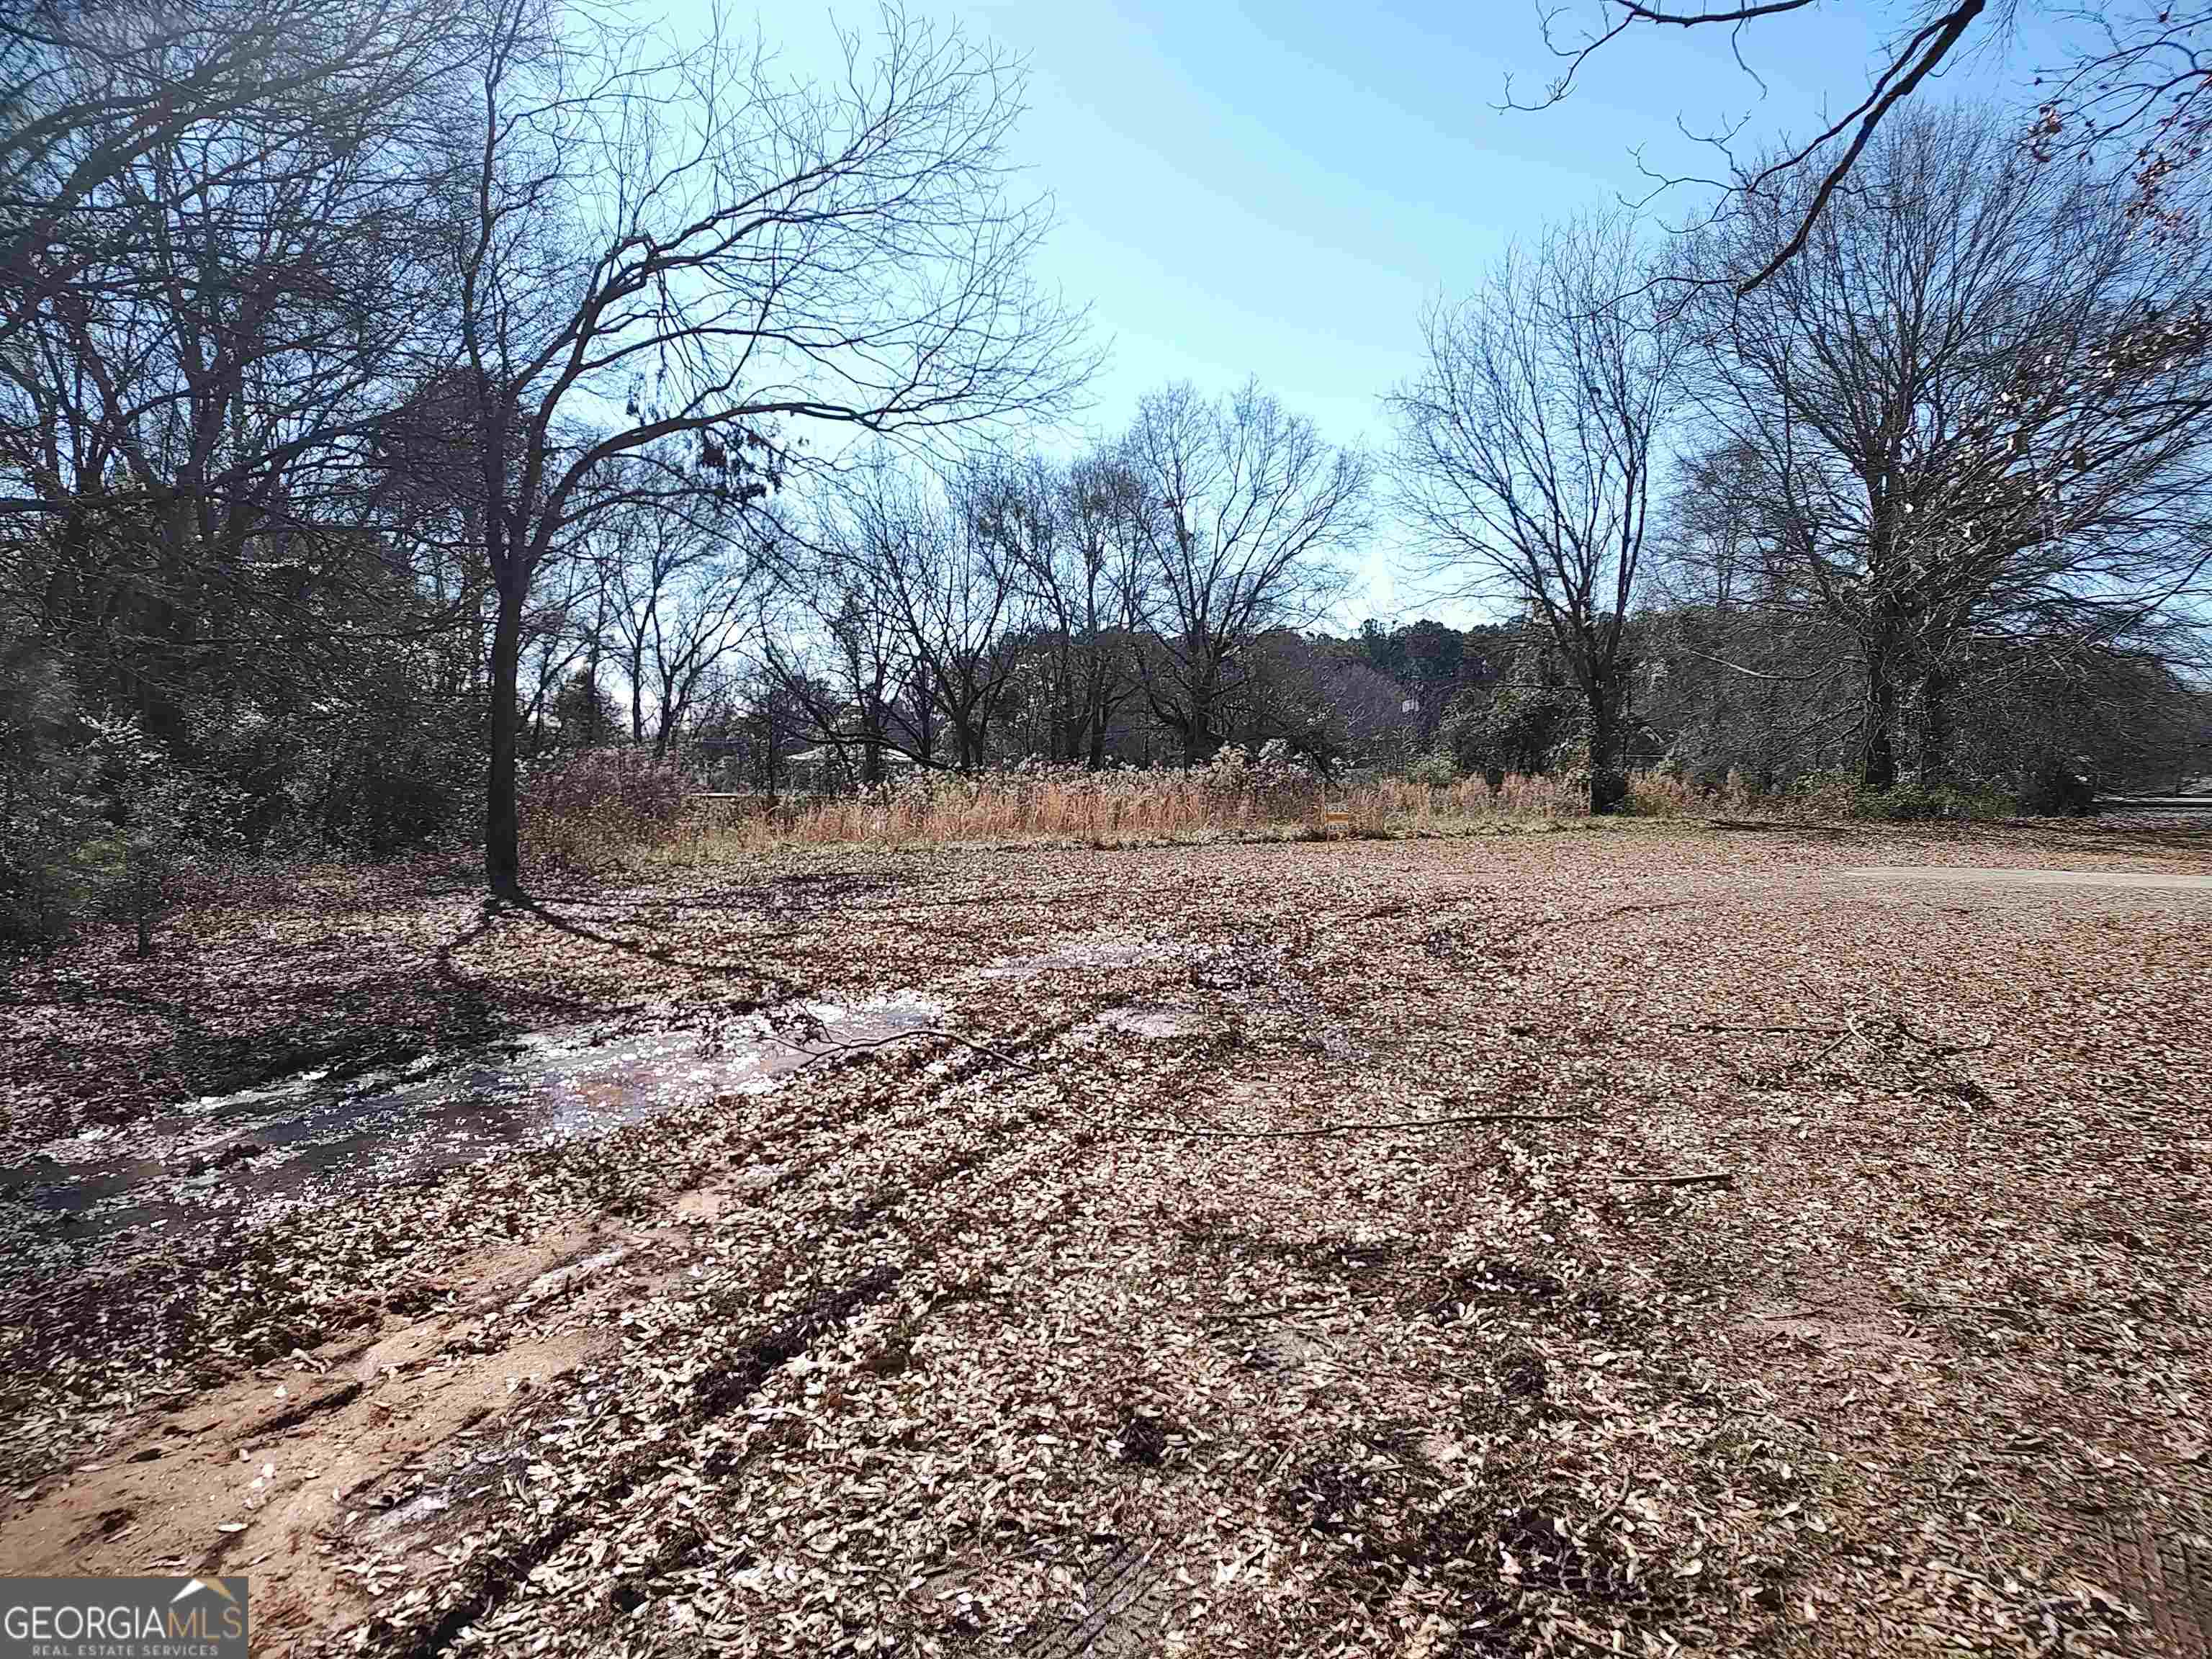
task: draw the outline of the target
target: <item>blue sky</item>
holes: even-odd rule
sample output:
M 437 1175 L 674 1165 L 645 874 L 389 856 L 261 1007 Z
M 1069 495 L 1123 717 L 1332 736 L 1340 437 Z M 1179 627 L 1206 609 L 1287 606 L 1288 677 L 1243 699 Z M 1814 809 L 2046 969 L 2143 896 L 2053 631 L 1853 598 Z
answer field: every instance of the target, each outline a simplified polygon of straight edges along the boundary
M 1737 69 L 1724 33 L 1711 29 L 1626 35 L 1590 62 L 1571 100 L 1544 112 L 1499 112 L 1507 74 L 1531 97 L 1553 71 L 1532 3 L 1399 5 L 1006 0 L 963 4 L 906 0 L 914 14 L 951 17 L 1028 59 L 1030 112 L 1015 142 L 1018 157 L 1055 200 L 1060 223 L 1044 258 L 1044 275 L 1093 311 L 1114 356 L 1096 385 L 1091 424 L 1104 432 L 1126 422 L 1139 393 L 1176 378 L 1218 391 L 1253 374 L 1338 442 L 1386 442 L 1379 395 L 1418 368 L 1418 316 L 1430 296 L 1468 288 L 1510 240 L 1557 216 L 1648 191 L 1632 151 L 1672 172 L 1716 171 L 1716 157 L 1678 132 L 1677 118 L 1702 131 L 1748 117 L 1746 139 L 1806 129 L 1827 99 L 1845 108 L 1862 94 L 1889 5 L 1833 3 L 1754 28 L 1743 45 L 1766 90 Z M 2025 100 L 2034 63 L 2057 55 L 2052 39 L 2030 34 L 2006 53 L 1983 52 L 1925 92 Z M 803 73 L 827 45 L 828 13 L 791 9 L 760 19 L 788 68 Z M 1387 546 L 1364 560 L 1365 609 L 1395 609 Z M 836 21 L 865 29 L 871 12 L 845 5 Z M 1659 208 L 1693 211 L 1696 198 L 1677 194 Z
M 1468 286 L 1511 238 L 1554 216 L 1646 189 L 1631 151 L 1643 143 L 1653 165 L 1711 172 L 1715 156 L 1678 134 L 1677 116 L 1702 129 L 1750 113 L 1755 130 L 1802 125 L 1828 90 L 1856 97 L 1878 38 L 1863 6 L 1831 5 L 1746 36 L 1746 53 L 1768 85 L 1766 96 L 1737 69 L 1718 30 L 1626 36 L 1591 62 L 1574 98 L 1546 112 L 1498 112 L 1507 73 L 1530 96 L 1551 70 L 1532 3 L 1367 6 L 1024 3 L 964 7 L 962 20 L 1030 58 L 1031 107 L 1018 148 L 1057 201 L 1061 222 L 1046 268 L 1072 295 L 1090 299 L 1116 351 L 1098 390 L 1100 422 L 1119 422 L 1143 389 L 1176 376 L 1224 386 L 1251 373 L 1343 441 L 1384 436 L 1376 395 L 1417 367 L 1417 316 L 1430 295 Z M 1978 62 L 1951 77 L 1949 89 L 1980 92 L 2024 81 L 2028 42 L 2008 74 Z

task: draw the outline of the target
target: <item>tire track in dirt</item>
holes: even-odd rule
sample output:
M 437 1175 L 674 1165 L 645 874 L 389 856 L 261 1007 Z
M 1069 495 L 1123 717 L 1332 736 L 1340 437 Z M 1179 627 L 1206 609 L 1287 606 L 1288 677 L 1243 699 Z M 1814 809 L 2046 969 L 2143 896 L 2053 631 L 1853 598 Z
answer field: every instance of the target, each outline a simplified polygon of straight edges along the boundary
M 145 1528 L 174 1559 L 202 1561 L 236 1551 L 245 1534 L 214 1532 L 214 1522 L 236 1500 L 238 1465 L 218 1458 L 203 1472 L 188 1473 L 176 1461 L 178 1445 L 228 1422 L 231 1444 L 295 1468 L 338 1457 L 345 1499 L 362 1501 L 441 1449 L 453 1433 L 496 1417 L 502 1376 L 573 1370 L 587 1354 L 573 1339 L 549 1348 L 530 1327 L 552 1311 L 532 1300 L 532 1289 L 616 1245 L 634 1257 L 618 1285 L 605 1275 L 559 1310 L 568 1325 L 609 1320 L 621 1299 L 651 1295 L 683 1271 L 663 1261 L 670 1229 L 559 1234 L 542 1248 L 506 1251 L 494 1263 L 467 1256 L 441 1266 L 447 1283 L 477 1282 L 502 1274 L 507 1288 L 479 1294 L 471 1304 L 380 1330 L 340 1355 L 294 1350 L 298 1359 L 356 1374 L 270 1413 L 268 1381 L 228 1382 L 167 1400 L 142 1429 L 110 1435 L 116 1450 L 0 1524 L 9 1559 L 27 1566 L 50 1557 L 56 1570 L 129 1569 L 143 1564 Z M 805 1192 L 835 1166 L 893 1138 L 914 1103 L 903 1089 L 841 1090 L 832 1086 L 766 1096 L 744 1144 L 778 1146 L 790 1159 L 774 1181 L 775 1194 L 803 1205 Z M 919 1176 L 889 1182 L 837 1218 L 842 1229 L 856 1230 L 912 1192 L 957 1178 L 1004 1147 L 987 1142 Z M 323 1603 L 332 1589 L 326 1565 L 300 1547 L 324 1525 L 290 1504 L 252 1519 L 257 1534 L 276 1520 L 291 1540 L 292 1569 L 270 1563 L 280 1580 L 302 1570 L 321 1589 L 307 1589 L 307 1600 Z M 834 1085 L 839 1071 L 880 1073 L 893 1055 L 838 1057 L 809 1079 Z M 1000 1062 L 956 1050 L 938 1083 L 952 1089 Z M 1000 1039 L 1010 1051 L 1048 1047 L 1085 1017 L 1078 1013 L 1019 1039 Z M 198 1516 L 198 1534 L 217 1539 L 210 1550 L 191 1546 L 159 1520 L 164 1511 Z M 289 1596 L 283 1582 L 270 1586 L 257 1626 L 276 1632 Z M 363 1469 L 361 1460 L 389 1424 L 412 1430 L 386 1444 L 388 1462 Z M 756 1338 L 751 1349 L 765 1359 L 788 1347 L 796 1333 L 772 1330 Z M 410 1376 L 418 1380 L 400 1418 L 380 1386 Z M 204 1418 L 199 1431 L 182 1435 L 179 1422 Z M 710 1177 L 710 1189 L 753 1184 Z M 444 1411 L 439 1398 L 476 1402 Z M 499 1317 L 530 1304 L 522 1321 Z M 820 1110 L 825 1097 L 845 1109 Z M 129 1480 L 122 1494 L 107 1484 Z
M 683 1426 L 690 1430 L 743 1406 L 777 1370 L 889 1291 L 927 1241 L 896 1230 L 898 1209 L 969 1176 L 988 1188 L 1009 1177 L 992 1166 L 1008 1154 L 1025 1152 L 1018 1139 L 1052 1121 L 1053 1115 L 1033 1109 L 924 1170 L 887 1174 L 862 1198 L 810 1224 L 834 1237 L 855 1238 L 872 1224 L 893 1218 L 896 1231 L 870 1246 L 881 1259 L 849 1282 L 819 1293 L 805 1308 L 739 1346 L 740 1360 L 702 1384 Z M 835 1188 L 837 1171 L 879 1154 L 883 1164 L 896 1163 L 902 1119 L 937 1115 L 943 1098 L 985 1073 L 1003 1070 L 1000 1054 L 1030 1065 L 1030 1075 L 1048 1084 L 1080 1057 L 1051 1056 L 1053 1046 L 1127 994 L 1124 989 L 1087 999 L 1073 1011 L 1019 1039 L 996 1038 L 996 1054 L 955 1046 L 927 1101 L 864 1099 L 850 1112 L 810 1117 L 772 1182 L 755 1184 L 756 1196 L 795 1218 L 806 1213 L 810 1191 Z M 515 1585 L 590 1530 L 595 1519 L 617 1506 L 659 1461 L 648 1455 L 620 1463 L 589 1493 L 565 1503 L 556 1522 L 507 1547 L 459 1601 L 425 1626 L 376 1630 L 378 1650 L 424 1656 L 444 1651 L 466 1626 L 493 1613 Z M 766 1258 L 757 1268 L 763 1285 L 799 1266 L 803 1249 Z M 860 1053 L 832 1060 L 829 1069 L 876 1068 L 884 1055 Z M 646 1297 L 678 1277 L 672 1271 L 638 1289 Z M 703 1197 L 730 1183 L 712 1182 L 686 1197 Z M 541 1419 L 560 1408 L 540 1401 L 531 1415 Z M 806 1112 L 795 1098 L 789 1116 Z M 683 1565 L 672 1556 L 665 1571 Z
M 473 1558 L 470 1578 L 455 1601 L 418 1637 L 403 1639 L 392 1650 L 413 1659 L 438 1659 L 465 1630 L 493 1611 L 537 1569 L 589 1527 L 595 1510 L 619 1505 L 664 1459 L 659 1447 L 637 1449 L 606 1470 L 596 1489 L 542 1529 L 508 1549 Z M 743 1347 L 734 1363 L 696 1389 L 684 1430 L 738 1408 L 781 1366 L 804 1352 L 812 1340 L 847 1322 L 855 1312 L 886 1295 L 899 1277 L 897 1269 L 879 1266 L 812 1302 L 799 1313 L 778 1322 Z

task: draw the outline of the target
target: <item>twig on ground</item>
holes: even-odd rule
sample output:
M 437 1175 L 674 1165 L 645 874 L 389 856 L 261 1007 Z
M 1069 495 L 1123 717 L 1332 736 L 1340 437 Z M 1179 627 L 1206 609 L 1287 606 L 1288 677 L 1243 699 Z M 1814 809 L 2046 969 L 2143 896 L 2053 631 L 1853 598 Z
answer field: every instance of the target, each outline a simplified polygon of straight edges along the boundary
M 1506 1112 L 1437 1117 L 1336 1123 L 1297 1129 L 1245 1130 L 1194 1127 L 1141 1121 L 1118 1126 L 1127 1131 L 1173 1137 L 1257 1139 L 1317 1138 L 1337 1134 L 1474 1125 L 1496 1122 L 1563 1122 L 1588 1121 L 1588 1114 L 1535 1114 Z
M 1938 1058 L 1948 1058 L 1960 1054 L 1982 1052 L 1994 1047 L 1995 1038 L 1975 1044 L 1940 1043 L 1911 1030 L 1901 1013 L 1892 1016 L 1894 1030 L 1899 1036 L 1922 1047 Z
M 1323 1297 L 1313 1297 L 1272 1307 L 1248 1311 L 1207 1316 L 1202 1322 L 1212 1323 L 1230 1323 L 1258 1321 L 1279 1317 L 1322 1304 L 1330 1298 Z
M 1736 1179 L 1735 1170 L 1717 1171 L 1666 1176 L 1617 1176 L 1607 1178 L 1614 1183 L 1661 1186 L 1682 1186 L 1698 1184 L 1723 1184 L 1733 1186 Z
M 1629 1493 L 1632 1471 L 1624 1474 L 1620 1491 L 1610 1503 L 1583 1528 L 1582 1536 L 1586 1539 L 1594 1534 L 1620 1509 Z
M 880 1038 L 837 1044 L 829 1048 L 811 1051 L 795 1070 L 804 1070 L 819 1061 L 845 1054 L 868 1051 L 907 1040 L 928 1037 L 946 1041 L 989 1057 L 1019 1070 L 1034 1073 L 1036 1068 L 1007 1053 L 946 1030 L 927 1028 L 899 1032 Z
M 1617 1656 L 1626 1651 L 1619 1647 L 1607 1644 L 1583 1633 L 1563 1620 L 1555 1620 L 1552 1626 L 1555 1633 L 1565 1636 L 1595 1652 Z
M 1772 1024 L 1741 1024 L 1710 1022 L 1702 1022 L 1692 1024 L 1677 1024 L 1668 1027 L 1670 1030 L 1685 1033 L 1720 1033 L 1777 1035 L 1829 1035 L 1844 1031 L 1844 1028 L 1832 1025 Z
M 1837 1037 L 1816 1056 L 1787 1070 L 1783 1075 L 1786 1077 L 1794 1072 L 1808 1072 L 1817 1067 L 1850 1041 L 1855 1031 L 1847 1030 Z

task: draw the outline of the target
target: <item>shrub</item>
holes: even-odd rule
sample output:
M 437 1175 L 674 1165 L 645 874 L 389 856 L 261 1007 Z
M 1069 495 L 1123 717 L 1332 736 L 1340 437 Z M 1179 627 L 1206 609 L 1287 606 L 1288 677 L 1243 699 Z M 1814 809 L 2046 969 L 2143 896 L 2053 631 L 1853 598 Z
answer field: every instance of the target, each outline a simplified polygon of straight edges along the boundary
M 85 842 L 77 862 L 93 872 L 103 911 L 132 927 L 136 954 L 142 959 L 152 954 L 154 926 L 164 915 L 219 882 L 220 863 L 243 845 L 237 826 L 245 811 L 239 791 L 179 764 L 168 750 L 143 735 L 134 720 L 95 720 L 88 722 L 92 750 L 108 810 L 101 831 Z
M 1877 822 L 1911 822 L 2001 818 L 2013 814 L 2016 805 L 2008 795 L 1991 790 L 1973 790 L 1946 786 L 1929 787 L 1916 781 L 1901 782 L 1885 793 L 1861 789 L 1854 794 L 1850 817 Z
M 97 803 L 86 793 L 87 758 L 70 741 L 76 721 L 74 698 L 57 662 L 33 643 L 20 641 L 0 650 L 0 949 L 18 952 L 48 953 L 72 935 L 87 895 L 75 858 L 97 815 Z
M 719 802 L 655 838 L 665 855 L 692 860 L 782 842 L 904 845 L 1052 839 L 1103 845 L 1237 832 L 1292 833 L 1317 839 L 1328 832 L 1326 811 L 1345 814 L 1344 830 L 1355 836 L 1445 831 L 1509 821 L 1568 822 L 1588 817 L 1587 784 L 1547 774 L 1502 774 L 1495 786 L 1480 775 L 1438 782 L 1437 769 L 1419 766 L 1404 778 L 1353 773 L 1329 782 L 1278 756 L 1226 752 L 1195 769 L 1109 767 L 1096 771 L 1030 761 L 979 773 L 917 772 L 853 795 L 783 801 L 771 810 L 764 795 L 749 803 Z M 1677 777 L 1647 772 L 1627 775 L 1624 781 L 1628 811 L 1644 817 L 1678 817 L 1748 805 L 1756 799 L 1739 775 L 1731 779 L 1717 801 Z
M 1759 798 L 1740 768 L 1730 766 L 1717 790 L 1717 803 L 1724 811 L 1739 813 L 1750 810 Z
M 47 955 L 74 937 L 94 895 L 93 872 L 82 854 L 99 823 L 96 803 L 79 792 L 70 769 L 58 765 L 41 781 L 29 782 L 10 775 L 0 803 L 0 951 Z
M 1660 772 L 1639 772 L 1630 775 L 1620 810 L 1632 816 L 1668 818 L 1689 817 L 1702 810 L 1705 805 L 1681 778 Z
M 1820 819 L 1839 819 L 1857 816 L 1861 794 L 1860 781 L 1855 775 L 1837 769 L 1808 774 L 1798 780 L 1792 793 L 1796 805 L 1804 815 Z
M 2028 770 L 2020 791 L 2020 805 L 2023 811 L 2041 816 L 2085 816 L 2095 809 L 2096 788 L 2086 761 L 2065 760 L 2050 757 Z
M 630 848 L 664 845 L 681 833 L 686 781 L 675 763 L 623 749 L 594 749 L 562 755 L 527 768 L 521 785 L 522 835 L 526 863 L 551 869 L 575 871 L 602 867 Z
M 138 957 L 150 956 L 157 921 L 179 904 L 211 896 L 228 885 L 228 860 L 240 844 L 241 797 L 218 780 L 179 764 L 167 749 L 145 736 L 134 720 L 90 716 L 41 732 L 36 744 L 11 750 L 0 780 L 0 949 L 46 954 L 80 934 L 87 921 L 103 916 L 130 926 Z
M 1316 773 L 1265 750 L 1256 756 L 1226 750 L 1205 766 L 1190 769 L 1110 767 L 1096 772 L 1030 762 L 978 774 L 921 773 L 851 796 L 793 805 L 775 817 L 748 814 L 722 831 L 747 843 L 781 839 L 817 842 L 939 843 L 1054 837 L 1097 844 L 1273 828 L 1322 833 L 1326 811 L 1342 811 L 1354 836 L 1380 836 L 1393 823 L 1420 830 L 1443 823 L 1492 817 L 1568 818 L 1583 816 L 1587 805 L 1553 777 L 1507 775 L 1494 789 L 1481 776 L 1436 783 L 1433 774 L 1401 779 L 1354 773 L 1325 787 Z
M 1458 781 L 1461 775 L 1451 753 L 1443 749 L 1414 758 L 1407 771 L 1407 782 L 1431 788 L 1448 788 Z

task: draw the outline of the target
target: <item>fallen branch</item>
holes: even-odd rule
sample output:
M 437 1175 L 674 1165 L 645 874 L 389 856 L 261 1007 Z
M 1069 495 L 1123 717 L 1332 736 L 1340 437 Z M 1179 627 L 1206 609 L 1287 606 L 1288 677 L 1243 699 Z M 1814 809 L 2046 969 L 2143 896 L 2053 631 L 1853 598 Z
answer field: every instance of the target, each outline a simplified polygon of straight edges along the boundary
M 1554 1115 L 1505 1112 L 1437 1117 L 1337 1123 L 1297 1129 L 1266 1130 L 1213 1129 L 1141 1121 L 1119 1126 L 1127 1131 L 1173 1137 L 1255 1139 L 1321 1138 L 1335 1134 L 1442 1127 L 1500 1122 L 1561 1122 L 1589 1121 L 1586 1114 Z
M 1668 1176 L 1617 1176 L 1607 1178 L 1614 1183 L 1659 1186 L 1684 1186 L 1699 1184 L 1722 1184 L 1733 1186 L 1736 1179 L 1736 1172 L 1733 1170 Z
M 1703 1022 L 1672 1024 L 1667 1029 L 1676 1033 L 1696 1033 L 1770 1035 L 1850 1036 L 1856 1032 L 1854 1025 L 1816 1024 L 1759 1024 Z M 1915 1031 L 1901 1015 L 1892 1014 L 1890 1026 L 1898 1036 L 1940 1054 L 1978 1052 L 1993 1046 L 1993 1041 L 1971 1045 L 1942 1043 Z
M 1856 1034 L 1855 1030 L 1846 1030 L 1813 1059 L 1787 1069 L 1781 1075 L 1785 1078 L 1796 1072 L 1808 1072 L 1817 1067 L 1839 1049 Z
M 1923 1048 L 1936 1058 L 1948 1058 L 1960 1054 L 1983 1052 L 1995 1046 L 1995 1038 L 1976 1044 L 1939 1043 L 1912 1030 L 1901 1014 L 1892 1015 L 1894 1030 L 1899 1036 Z
M 1838 1038 L 1829 1052 L 1853 1036 L 1865 1036 L 1852 1021 L 1842 1026 L 1829 1024 L 1743 1024 L 1712 1022 L 1669 1025 L 1668 1030 L 1677 1033 L 1826 1036 Z M 1891 1014 L 1890 1028 L 1895 1036 L 1923 1048 L 1938 1058 L 1984 1051 L 1994 1046 L 1994 1039 L 1972 1045 L 1940 1042 L 1913 1030 L 1901 1014 Z
M 1711 1022 L 1702 1022 L 1692 1024 L 1675 1024 L 1668 1029 L 1679 1033 L 1699 1032 L 1773 1035 L 1830 1035 L 1845 1031 L 1844 1028 L 1832 1025 L 1779 1024 L 1742 1024 Z
M 1206 1316 L 1201 1322 L 1220 1324 L 1260 1321 L 1281 1317 L 1322 1304 L 1332 1299 L 1325 1297 L 1313 1297 L 1273 1307 L 1242 1312 Z
M 996 1060 L 1021 1071 L 1034 1073 L 1036 1068 L 1006 1053 L 949 1031 L 931 1028 L 925 1028 L 900 1032 L 879 1038 L 838 1044 L 825 1048 L 808 1051 L 808 1058 L 793 1069 L 802 1071 L 818 1061 L 845 1054 L 868 1051 L 910 1039 L 927 1037 L 946 1041 Z

